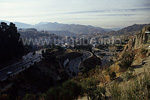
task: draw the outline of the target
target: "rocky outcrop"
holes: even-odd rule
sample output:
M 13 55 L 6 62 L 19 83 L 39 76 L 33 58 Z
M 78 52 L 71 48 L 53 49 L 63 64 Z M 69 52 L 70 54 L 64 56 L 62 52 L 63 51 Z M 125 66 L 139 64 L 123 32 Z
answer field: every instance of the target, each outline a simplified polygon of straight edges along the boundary
M 134 50 L 135 51 L 137 49 L 144 48 L 146 44 L 147 45 L 148 45 L 150 41 L 149 42 L 150 38 L 149 36 L 148 38 L 148 35 L 144 32 L 149 31 L 150 31 L 150 25 L 148 25 L 145 27 L 140 31 L 132 38 L 130 39 L 124 48 L 124 49 L 120 55 L 120 58 L 124 52 L 132 52 Z
M 145 32 L 148 31 L 150 31 L 150 25 L 149 25 L 145 27 L 140 31 L 131 39 L 130 39 L 124 49 L 124 51 L 127 51 L 140 48 L 144 45 L 148 43 L 149 38 L 146 34 Z
M 149 25 L 145 27 L 135 35 L 135 44 L 134 49 L 140 48 L 141 46 L 149 42 L 147 41 L 149 40 L 148 37 L 145 32 L 148 31 L 150 31 L 150 25 Z

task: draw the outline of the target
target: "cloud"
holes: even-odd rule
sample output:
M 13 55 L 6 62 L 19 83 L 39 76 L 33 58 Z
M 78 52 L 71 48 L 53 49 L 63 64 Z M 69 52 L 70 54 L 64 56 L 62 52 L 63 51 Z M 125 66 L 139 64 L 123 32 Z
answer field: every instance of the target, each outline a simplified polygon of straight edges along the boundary
M 127 11 L 145 11 L 150 10 L 150 8 L 138 8 L 134 9 L 124 9 Z
M 137 14 L 104 14 L 102 15 L 97 15 L 100 16 L 133 16 Z
M 109 12 L 125 12 L 129 11 L 127 12 L 132 11 L 130 12 L 135 11 L 146 11 L 150 10 L 150 8 L 148 7 L 146 8 L 139 8 L 125 9 L 118 9 L 104 10 L 97 10 L 89 11 L 85 11 L 71 12 L 66 13 L 69 14 L 78 14 L 91 13 L 96 13 Z
M 68 14 L 76 14 L 89 13 L 96 13 L 101 12 L 105 12 L 105 10 L 96 10 L 94 11 L 84 11 L 72 12 L 68 12 Z

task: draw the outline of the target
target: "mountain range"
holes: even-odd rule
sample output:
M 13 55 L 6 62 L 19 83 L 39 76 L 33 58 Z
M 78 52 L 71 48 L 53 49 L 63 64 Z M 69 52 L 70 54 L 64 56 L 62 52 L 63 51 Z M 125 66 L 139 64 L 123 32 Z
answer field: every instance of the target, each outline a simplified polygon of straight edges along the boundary
M 122 34 L 133 35 L 137 33 L 137 32 L 141 30 L 146 26 L 150 24 L 133 24 L 135 25 L 128 26 L 117 31 L 112 31 L 107 33 L 114 35 L 112 34 L 117 35 Z
M 87 25 L 72 24 L 63 24 L 55 22 L 54 23 L 50 22 L 42 22 L 38 24 L 32 25 L 24 23 L 18 22 L 12 22 L 19 28 L 35 28 L 40 31 L 40 30 L 51 31 L 61 31 L 65 32 L 64 31 L 73 33 L 78 34 L 84 34 L 99 33 L 103 33 L 108 32 L 113 30 L 105 29 L 104 29 L 100 27 L 96 27 L 89 25 L 85 26 Z M 4 22 L 9 23 L 9 21 L 0 21 L 0 22 Z
M 149 24 L 136 24 L 129 26 L 126 27 L 119 30 L 120 29 L 114 29 L 114 31 L 110 29 L 106 29 L 99 27 L 95 27 L 90 25 L 86 25 L 72 24 L 65 24 L 54 22 L 55 23 L 49 22 L 41 22 L 37 24 L 33 25 L 28 24 L 20 22 L 12 22 L 19 28 L 17 29 L 22 28 L 34 28 L 40 31 L 43 30 L 52 32 L 52 33 L 60 35 L 73 36 L 76 34 L 85 34 L 100 33 L 107 33 L 113 35 L 125 34 L 132 35 L 139 31 L 140 30 L 147 25 Z M 9 24 L 11 22 L 7 21 L 0 20 L 0 22 L 5 22 Z

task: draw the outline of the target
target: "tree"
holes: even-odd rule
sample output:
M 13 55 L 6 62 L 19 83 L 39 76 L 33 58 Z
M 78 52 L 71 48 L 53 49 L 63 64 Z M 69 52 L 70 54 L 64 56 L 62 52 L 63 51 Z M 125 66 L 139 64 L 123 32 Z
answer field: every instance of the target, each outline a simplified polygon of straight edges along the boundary
M 15 24 L 11 23 L 8 25 L 6 23 L 2 22 L 0 24 L 0 49 L 1 47 L 0 52 L 0 63 L 4 63 L 10 60 L 12 60 L 22 56 L 25 50 L 25 49 L 22 42 L 20 38 L 20 34 L 17 31 L 17 26 L 16 28 Z

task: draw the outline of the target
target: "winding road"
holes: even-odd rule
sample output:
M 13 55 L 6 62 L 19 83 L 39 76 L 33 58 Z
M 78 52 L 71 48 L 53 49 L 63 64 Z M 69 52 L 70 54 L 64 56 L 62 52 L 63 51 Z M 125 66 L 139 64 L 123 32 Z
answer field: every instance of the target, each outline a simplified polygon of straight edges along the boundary
M 91 52 L 87 51 L 80 51 L 84 54 L 82 56 L 75 58 L 69 61 L 69 63 L 67 67 L 67 72 L 70 77 L 73 77 L 74 76 L 73 73 L 76 75 L 78 74 L 80 70 L 79 69 L 80 63 L 86 59 L 92 57 L 93 55 Z
M 4 68 L 0 70 L 0 81 L 4 81 L 5 80 L 10 76 L 16 75 L 18 73 L 23 71 L 28 68 L 36 62 L 39 62 L 40 61 L 42 56 L 41 55 L 41 50 L 38 51 L 37 50 L 34 56 L 33 53 L 28 53 L 27 55 L 23 56 L 23 60 L 19 62 Z M 78 74 L 79 72 L 79 67 L 81 62 L 88 58 L 92 57 L 94 55 L 91 52 L 87 51 L 80 51 L 84 54 L 82 56 L 75 58 L 69 61 L 69 63 L 67 67 L 67 70 L 66 70 L 69 76 L 72 77 L 73 77 L 73 73 Z
M 12 76 L 30 67 L 31 64 L 32 66 L 35 62 L 39 62 L 40 61 L 42 56 L 41 56 L 40 52 L 41 50 L 38 51 L 37 50 L 35 55 L 32 54 L 34 53 L 28 53 L 27 55 L 23 56 L 23 60 L 19 62 L 4 68 L 0 70 L 0 81 L 4 81 L 5 80 L 10 76 Z
M 109 61 L 111 57 L 114 53 L 112 52 L 108 52 L 104 51 L 106 52 L 102 51 L 104 52 L 98 52 L 94 53 L 97 57 L 101 58 L 102 64 L 103 65 L 109 64 L 110 62 Z M 106 54 L 102 57 L 100 55 L 102 54 Z

